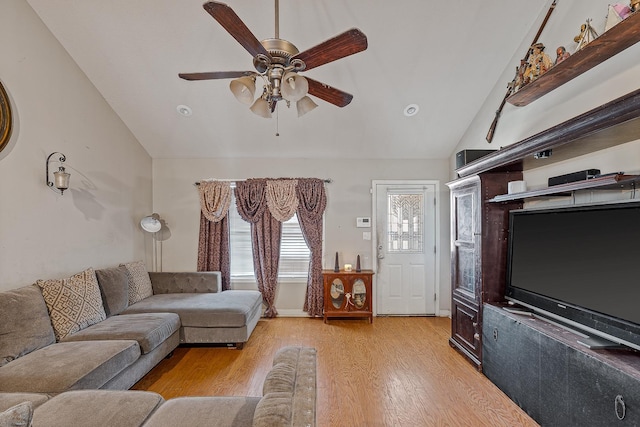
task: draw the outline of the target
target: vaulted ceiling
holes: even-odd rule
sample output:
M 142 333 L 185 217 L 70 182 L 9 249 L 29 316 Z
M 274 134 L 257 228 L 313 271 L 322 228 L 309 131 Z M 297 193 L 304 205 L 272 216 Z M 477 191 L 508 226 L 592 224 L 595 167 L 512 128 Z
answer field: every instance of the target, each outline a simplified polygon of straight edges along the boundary
M 316 98 L 319 107 L 298 119 L 295 107 L 288 108 L 282 101 L 271 120 L 256 116 L 234 98 L 229 89 L 229 80 L 187 81 L 177 78 L 180 72 L 254 70 L 251 56 L 203 8 L 203 0 L 27 0 L 60 43 L 153 158 L 252 157 L 314 158 L 410 158 L 443 159 L 449 156 L 506 67 L 518 65 L 509 63 L 546 4 L 544 0 L 497 0 L 475 1 L 449 0 L 280 0 L 279 35 L 303 51 L 350 28 L 359 28 L 368 38 L 368 50 L 302 73 L 355 96 L 350 105 L 340 108 Z M 275 37 L 274 1 L 227 0 L 229 4 L 258 40 Z M 419 104 L 419 114 L 407 118 L 402 112 L 408 104 Z M 188 105 L 194 113 L 188 118 L 177 113 L 178 105 Z

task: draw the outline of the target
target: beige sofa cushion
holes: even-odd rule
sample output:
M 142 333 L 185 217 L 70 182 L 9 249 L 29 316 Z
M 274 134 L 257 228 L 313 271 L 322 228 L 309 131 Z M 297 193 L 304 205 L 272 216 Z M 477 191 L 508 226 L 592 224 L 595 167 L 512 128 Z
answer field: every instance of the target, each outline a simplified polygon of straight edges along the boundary
M 0 392 L 25 392 L 55 394 L 74 389 L 96 389 L 100 388 L 113 378 L 140 358 L 140 347 L 136 341 L 123 340 L 107 341 L 67 342 L 53 344 L 25 355 L 0 368 Z
M 149 427 L 201 426 L 214 427 L 227 427 L 231 426 L 238 427 L 251 427 L 255 409 L 260 399 L 256 397 L 182 397 L 168 400 L 154 413 L 144 426 Z
M 7 392 L 0 392 L 0 411 L 4 411 L 7 409 L 20 403 L 27 402 L 27 401 L 31 402 L 34 408 L 38 407 L 49 399 L 49 397 L 47 394 L 39 393 L 29 393 Z
M 113 316 L 105 320 L 64 338 L 64 342 L 78 341 L 115 340 L 134 340 L 138 342 L 143 355 L 152 351 L 180 329 L 180 317 L 174 313 L 141 313 L 139 314 L 133 314 Z
M 158 393 L 139 391 L 91 390 L 67 392 L 56 396 L 36 409 L 33 416 L 34 426 L 61 427 L 79 426 L 132 427 L 140 427 L 153 411 L 165 401 Z
M 218 327 L 245 327 L 256 311 L 260 309 L 262 302 L 261 294 L 257 291 L 245 290 L 228 290 L 220 293 L 199 293 L 195 294 L 187 293 L 168 294 L 154 295 L 128 307 L 122 314 L 149 312 L 171 312 L 180 315 L 182 327 L 201 327 L 205 328 Z
M 108 268 L 95 270 L 95 272 L 102 296 L 104 308 L 107 316 L 108 317 L 118 314 L 127 308 L 129 296 L 129 282 L 126 268 L 123 266 Z
M 37 286 L 33 285 L 0 293 L 0 367 L 19 357 L 56 342 L 48 311 L 40 290 Z
M 149 296 L 153 295 L 153 290 L 150 278 L 144 262 L 142 260 L 123 264 L 120 265 L 126 268 L 129 284 L 129 293 L 128 304 L 130 305 L 149 297 Z
M 105 319 L 106 317 L 99 288 L 93 268 L 89 268 L 84 271 L 63 279 L 38 280 L 35 284 L 41 288 L 49 313 L 57 341 L 59 341 L 68 335 Z

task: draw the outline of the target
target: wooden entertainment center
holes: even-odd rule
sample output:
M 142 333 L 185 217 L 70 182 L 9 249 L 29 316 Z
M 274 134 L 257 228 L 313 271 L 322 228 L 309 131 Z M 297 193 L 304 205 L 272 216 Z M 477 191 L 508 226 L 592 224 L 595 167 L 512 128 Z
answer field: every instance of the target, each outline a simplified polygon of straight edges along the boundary
M 452 331 L 450 343 L 537 421 L 548 425 L 640 425 L 640 353 L 632 350 L 591 350 L 582 348 L 567 337 L 568 332 L 540 319 L 509 313 L 501 308 L 504 303 L 507 257 L 508 211 L 521 208 L 525 201 L 567 194 L 582 190 L 614 189 L 635 191 L 640 182 L 640 176 L 617 174 L 513 194 L 508 193 L 508 182 L 522 179 L 523 172 L 640 139 L 640 89 L 465 165 L 456 171 L 460 178 L 448 184 L 451 195 L 451 235 Z M 552 149 L 552 157 L 534 159 L 535 154 Z

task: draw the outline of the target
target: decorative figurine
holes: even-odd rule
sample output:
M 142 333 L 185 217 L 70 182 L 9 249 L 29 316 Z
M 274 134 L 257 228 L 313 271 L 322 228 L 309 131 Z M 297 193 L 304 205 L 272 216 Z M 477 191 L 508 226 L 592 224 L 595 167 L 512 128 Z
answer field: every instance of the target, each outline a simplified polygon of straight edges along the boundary
M 338 252 L 336 252 L 335 259 L 334 273 L 335 272 L 339 272 L 340 270 L 340 268 L 338 256 Z
M 570 56 L 570 53 L 566 51 L 565 47 L 563 46 L 559 46 L 556 50 L 557 57 L 556 58 L 554 66 L 562 62 Z
M 530 83 L 535 80 L 551 68 L 552 62 L 549 56 L 544 51 L 545 47 L 543 43 L 535 43 L 531 48 L 531 54 L 528 59 L 526 69 L 523 76 L 524 84 Z
M 578 44 L 575 51 L 577 52 L 583 48 L 589 43 L 599 36 L 598 35 L 591 25 L 591 19 L 587 19 L 586 23 L 581 25 L 581 30 L 580 34 L 574 37 L 574 41 Z
M 609 4 L 608 11 L 605 23 L 604 31 L 607 31 L 625 19 L 633 13 L 629 6 L 619 3 L 615 4 Z

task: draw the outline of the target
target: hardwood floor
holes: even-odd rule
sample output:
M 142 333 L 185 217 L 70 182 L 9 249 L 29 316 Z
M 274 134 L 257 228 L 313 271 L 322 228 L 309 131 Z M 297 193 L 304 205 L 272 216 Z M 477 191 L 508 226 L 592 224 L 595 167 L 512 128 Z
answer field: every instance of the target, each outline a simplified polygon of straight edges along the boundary
M 135 385 L 135 389 L 155 391 L 167 399 L 180 396 L 211 395 L 261 396 L 263 380 L 271 366 L 273 355 L 283 345 L 302 345 L 314 347 L 318 350 L 317 384 L 318 388 L 318 425 L 335 427 L 423 426 L 538 426 L 534 421 L 458 353 L 449 346 L 450 320 L 446 318 L 400 317 L 376 317 L 372 325 L 365 320 L 331 320 L 327 325 L 320 319 L 296 318 L 261 319 L 243 350 L 214 347 L 179 347 L 172 358 L 164 360 Z

